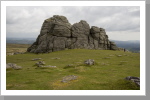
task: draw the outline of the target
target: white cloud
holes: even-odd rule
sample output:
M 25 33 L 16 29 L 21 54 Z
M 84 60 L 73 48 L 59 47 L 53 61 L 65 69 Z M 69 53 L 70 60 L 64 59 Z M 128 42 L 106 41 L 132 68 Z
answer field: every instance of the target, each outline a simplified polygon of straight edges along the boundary
M 115 31 L 111 32 L 113 31 L 108 31 L 107 34 L 109 37 L 109 39 L 114 40 L 126 41 L 129 40 L 140 40 L 140 35 L 136 35 L 141 33 L 137 32 L 125 31 Z

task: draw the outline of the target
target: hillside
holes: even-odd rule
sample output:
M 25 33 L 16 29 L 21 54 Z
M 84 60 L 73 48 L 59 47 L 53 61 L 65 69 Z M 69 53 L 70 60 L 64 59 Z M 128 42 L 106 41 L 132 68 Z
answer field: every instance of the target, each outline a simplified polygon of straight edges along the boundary
M 140 54 L 138 53 L 125 52 L 121 51 L 103 50 L 97 50 L 77 49 L 74 49 L 70 50 L 66 50 L 49 53 L 43 54 L 38 54 L 28 53 L 9 56 L 6 57 L 6 62 L 9 63 L 14 63 L 23 68 L 19 70 L 10 69 L 12 68 L 6 70 L 6 89 L 9 90 L 136 90 L 141 89 L 138 87 L 133 83 L 129 81 L 124 80 L 125 77 L 130 76 L 140 77 Z M 38 61 L 31 61 L 35 58 L 42 58 L 39 61 L 43 61 L 46 63 L 44 66 L 49 66 L 47 65 L 55 66 L 57 66 L 53 68 L 45 67 L 38 67 L 34 64 Z M 10 43 L 8 47 L 7 45 L 7 50 L 11 50 L 13 48 L 17 47 L 18 51 L 21 50 L 25 50 L 27 49 L 25 45 L 24 46 L 12 45 Z M 67 82 L 60 82 L 62 81 L 64 77 L 68 76 L 71 75 L 77 76 L 77 78 L 78 79 Z M 83 62 L 88 59 L 92 59 L 96 60 L 94 65 L 85 65 Z
M 124 41 L 111 40 L 114 42 L 115 42 L 118 47 L 124 48 L 132 52 L 134 52 L 139 53 L 140 51 L 140 41 L 136 40 Z
M 6 43 L 11 44 L 33 44 L 31 43 L 35 42 L 36 39 L 34 38 L 6 38 Z

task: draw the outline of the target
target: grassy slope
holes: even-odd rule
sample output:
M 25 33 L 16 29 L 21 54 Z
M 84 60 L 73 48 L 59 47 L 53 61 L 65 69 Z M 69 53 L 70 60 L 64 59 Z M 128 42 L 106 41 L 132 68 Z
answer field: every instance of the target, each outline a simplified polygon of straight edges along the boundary
M 59 90 L 134 90 L 139 89 L 136 85 L 129 81 L 125 81 L 124 78 L 128 76 L 133 76 L 140 77 L 140 54 L 138 53 L 129 53 L 121 51 L 101 50 L 93 50 L 79 49 L 75 49 L 73 50 L 67 50 L 49 53 L 50 54 L 33 54 L 29 53 L 10 56 L 7 56 L 7 63 L 15 63 L 18 65 L 23 67 L 23 69 L 19 70 L 7 69 L 6 82 L 7 80 L 6 85 L 8 90 L 54 90 L 52 89 Z M 43 62 L 44 60 L 47 66 L 48 65 L 57 66 L 57 68 L 37 68 L 37 67 L 33 65 L 38 61 L 32 61 L 30 60 L 34 58 L 42 58 Z M 68 75 L 74 75 L 78 76 L 78 79 L 67 83 L 61 83 L 62 78 Z M 89 66 L 84 65 L 83 62 L 88 59 L 94 59 L 96 63 L 95 65 Z M 73 64 L 73 65 L 69 67 L 65 67 L 69 64 Z M 61 58 L 59 59 L 52 59 L 56 57 Z M 14 47 L 11 47 L 7 49 L 10 49 Z M 118 55 L 123 55 L 119 57 L 118 56 Z M 19 48 L 22 49 L 24 48 Z
M 19 52 L 25 52 L 30 45 L 31 44 L 7 44 L 6 47 L 6 54 L 10 53 Z

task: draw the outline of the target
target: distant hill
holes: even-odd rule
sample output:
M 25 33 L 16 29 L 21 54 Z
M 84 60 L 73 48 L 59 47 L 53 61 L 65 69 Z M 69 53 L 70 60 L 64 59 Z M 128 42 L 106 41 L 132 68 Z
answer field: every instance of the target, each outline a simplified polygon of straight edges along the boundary
M 114 42 L 115 42 L 118 47 L 124 48 L 130 51 L 139 53 L 140 51 L 140 41 L 138 40 L 122 41 L 114 40 L 110 40 Z
M 31 44 L 36 41 L 36 38 L 6 38 L 6 43 L 17 44 Z
M 125 41 L 111 40 L 111 41 L 115 42 L 118 47 L 124 48 L 130 51 L 135 52 L 140 52 L 140 41 L 138 40 Z M 17 44 L 34 44 L 32 43 L 36 41 L 36 38 L 6 38 L 6 43 Z

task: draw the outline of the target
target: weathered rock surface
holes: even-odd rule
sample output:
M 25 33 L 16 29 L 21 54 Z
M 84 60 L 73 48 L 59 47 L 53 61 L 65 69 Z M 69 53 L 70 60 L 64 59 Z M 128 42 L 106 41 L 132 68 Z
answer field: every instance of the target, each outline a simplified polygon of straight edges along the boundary
M 14 52 L 14 55 L 21 54 L 25 54 L 22 52 Z
M 78 79 L 76 78 L 78 77 L 74 75 L 71 75 L 63 77 L 62 81 L 61 82 L 65 83 L 70 81 Z
M 39 67 L 43 67 L 41 66 L 46 64 L 45 63 L 44 61 L 40 61 L 34 64 L 38 66 Z
M 42 58 L 36 58 L 32 59 L 32 61 L 42 60 L 40 59 Z
M 95 63 L 96 62 L 92 59 L 87 59 L 89 60 L 84 61 L 84 64 L 89 65 L 94 65 Z
M 138 86 L 140 87 L 140 78 L 138 77 L 129 76 L 124 79 L 129 80 L 133 82 Z
M 17 64 L 11 63 L 7 63 L 6 65 L 6 69 L 11 68 L 15 69 L 16 70 L 22 69 L 22 67 L 20 66 L 15 65 Z
M 47 66 L 40 65 L 37 67 L 47 67 L 56 68 L 56 66 L 47 65 Z
M 27 50 L 28 52 L 37 53 L 48 53 L 52 52 L 57 51 L 68 49 L 83 49 L 81 48 L 88 49 L 94 49 L 111 50 L 116 50 L 119 48 L 113 42 L 109 41 L 108 36 L 109 35 L 106 35 L 105 29 L 94 26 L 90 27 L 88 23 L 86 21 L 82 20 L 78 23 L 76 23 L 72 25 L 70 24 L 65 16 L 54 15 L 54 16 L 50 18 L 45 20 L 42 25 L 40 33 L 36 40 Z

